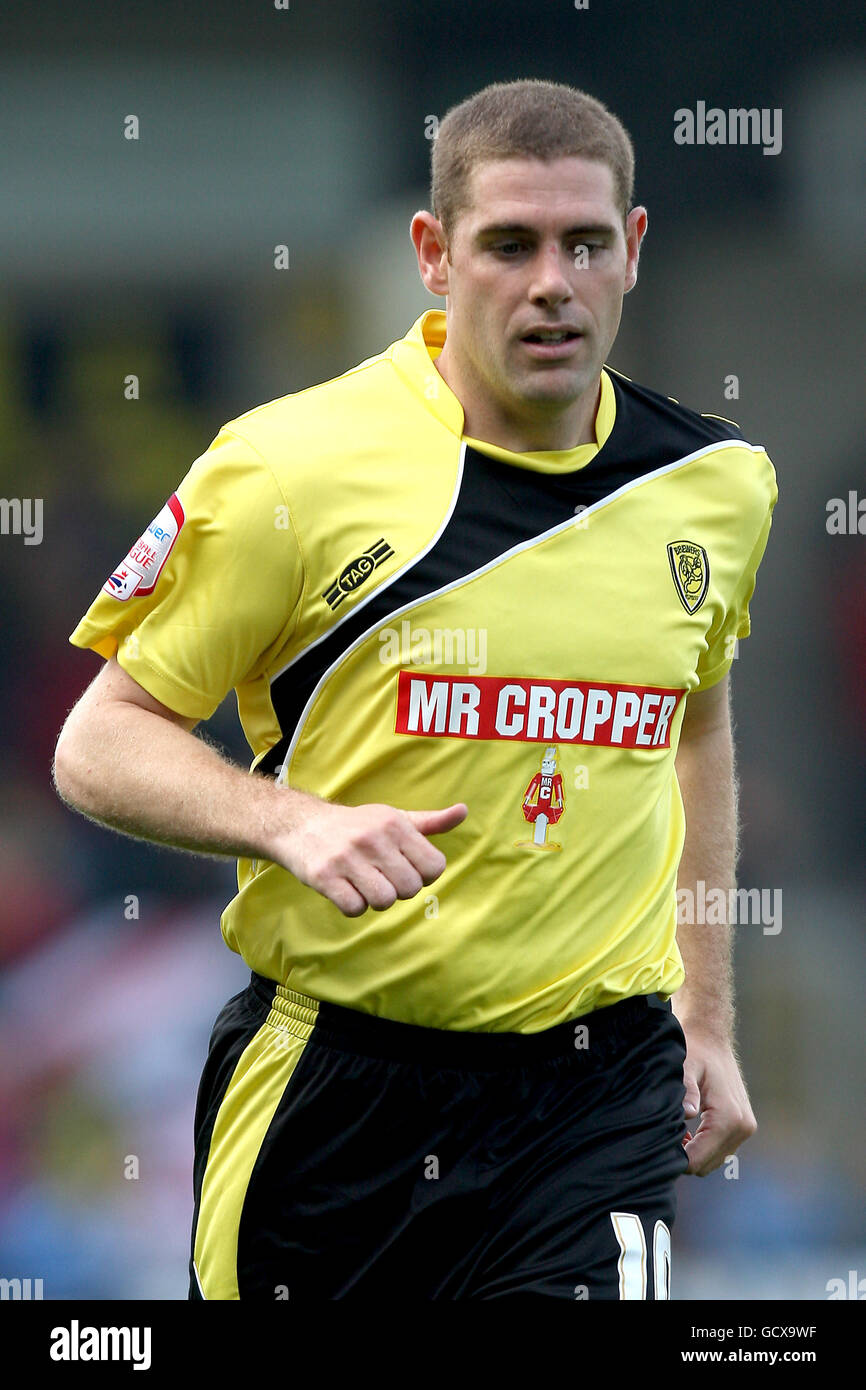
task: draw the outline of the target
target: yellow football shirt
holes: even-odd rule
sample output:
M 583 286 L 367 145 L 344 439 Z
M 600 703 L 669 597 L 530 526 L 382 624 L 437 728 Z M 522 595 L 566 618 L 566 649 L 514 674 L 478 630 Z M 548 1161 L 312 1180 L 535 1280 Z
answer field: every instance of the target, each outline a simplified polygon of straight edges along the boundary
M 239 861 L 238 892 L 221 917 L 224 940 L 257 972 L 302 993 L 374 1014 L 436 1028 L 534 1032 L 636 993 L 673 993 L 684 980 L 676 939 L 676 877 L 686 828 L 674 761 L 687 696 L 718 681 L 731 666 L 735 640 L 749 635 L 749 605 L 778 493 L 773 465 L 731 422 L 695 413 L 605 367 L 593 443 L 570 450 L 519 454 L 462 436 L 463 410 L 433 364 L 445 340 L 445 314 L 435 309 L 421 315 L 404 338 L 335 379 L 260 406 L 225 425 L 103 588 L 69 640 L 117 660 L 153 696 L 183 715 L 206 720 L 232 688 L 257 769 L 345 805 L 382 802 L 413 810 L 467 802 L 466 822 L 437 841 L 449 860 L 441 878 L 414 898 L 352 919 L 282 868 L 266 861 Z

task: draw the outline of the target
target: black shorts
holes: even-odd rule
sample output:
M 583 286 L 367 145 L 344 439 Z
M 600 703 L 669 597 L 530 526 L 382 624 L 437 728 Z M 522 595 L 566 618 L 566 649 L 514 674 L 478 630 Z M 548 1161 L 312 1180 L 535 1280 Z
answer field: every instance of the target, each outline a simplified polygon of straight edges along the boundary
M 531 1293 L 571 1299 L 669 1298 L 670 1233 L 675 1213 L 675 1179 L 686 1171 L 682 1030 L 669 1004 L 656 995 L 637 996 L 536 1034 L 456 1032 L 421 1028 L 314 1000 L 254 974 L 248 988 L 226 1003 L 215 1022 L 196 1107 L 193 1224 L 189 1298 L 307 1301 L 359 1296 L 429 1300 Z

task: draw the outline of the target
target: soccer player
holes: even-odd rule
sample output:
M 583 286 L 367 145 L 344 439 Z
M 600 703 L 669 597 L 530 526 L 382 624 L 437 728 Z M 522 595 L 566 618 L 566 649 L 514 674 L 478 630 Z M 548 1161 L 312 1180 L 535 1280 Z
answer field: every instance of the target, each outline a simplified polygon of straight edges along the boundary
M 735 1052 L 728 929 L 677 921 L 677 883 L 733 887 L 737 812 L 727 677 L 768 536 L 777 491 L 772 463 L 727 420 L 695 412 L 606 366 L 648 222 L 645 208 L 633 206 L 633 148 L 621 123 L 595 98 L 560 84 L 526 81 L 489 86 L 447 113 L 432 151 L 432 211 L 417 212 L 410 228 L 423 285 L 447 305 L 422 314 L 401 340 L 335 379 L 260 406 L 225 426 L 117 569 L 70 639 L 108 659 L 69 717 L 56 748 L 57 791 L 90 818 L 166 845 L 239 857 L 238 892 L 221 919 L 224 942 L 250 965 L 251 982 L 217 1017 L 197 1103 L 190 1298 L 294 1301 L 360 1295 L 446 1299 L 532 1293 L 570 1299 L 668 1298 L 676 1178 L 712 1172 L 756 1127 Z M 192 734 L 233 687 L 254 760 L 250 776 Z

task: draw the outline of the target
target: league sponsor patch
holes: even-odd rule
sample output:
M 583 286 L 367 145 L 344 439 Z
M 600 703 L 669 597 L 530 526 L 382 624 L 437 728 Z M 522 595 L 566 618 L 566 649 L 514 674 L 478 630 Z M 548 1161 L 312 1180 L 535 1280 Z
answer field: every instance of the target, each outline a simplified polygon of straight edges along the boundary
M 631 686 L 610 683 L 481 676 L 470 678 L 431 675 L 403 669 L 399 674 L 395 731 L 403 734 L 495 740 L 570 743 L 632 748 L 666 748 L 670 746 L 670 724 L 685 689 Z
M 124 602 L 135 594 L 140 596 L 151 594 L 185 519 L 182 506 L 176 494 L 172 494 L 165 505 L 131 549 L 123 562 L 106 580 L 102 591 Z

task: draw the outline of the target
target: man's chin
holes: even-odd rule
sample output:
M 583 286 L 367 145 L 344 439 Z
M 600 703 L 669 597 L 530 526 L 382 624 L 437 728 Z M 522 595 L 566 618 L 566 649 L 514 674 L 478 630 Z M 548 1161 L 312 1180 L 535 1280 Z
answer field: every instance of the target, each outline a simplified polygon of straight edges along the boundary
M 540 405 L 548 404 L 565 406 L 575 403 L 589 390 L 597 388 L 598 376 L 588 380 L 585 372 L 577 374 L 572 370 L 560 368 L 554 371 L 549 369 L 543 373 L 534 373 L 522 375 L 519 381 L 515 383 L 515 394 L 527 402 L 534 402 Z

